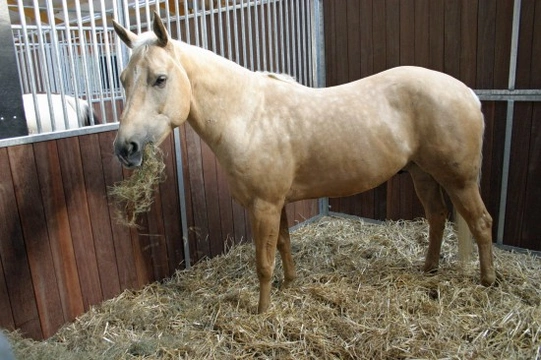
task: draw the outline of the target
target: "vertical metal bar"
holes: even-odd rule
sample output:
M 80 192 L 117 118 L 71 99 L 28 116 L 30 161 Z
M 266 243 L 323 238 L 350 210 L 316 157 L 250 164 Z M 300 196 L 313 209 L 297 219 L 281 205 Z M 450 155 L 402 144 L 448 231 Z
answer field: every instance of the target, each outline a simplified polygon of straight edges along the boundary
M 199 29 L 198 20 L 199 16 L 198 1 L 194 1 L 193 3 L 194 19 L 194 27 L 195 45 L 197 46 L 201 46 L 201 43 L 199 35 Z
M 233 7 L 233 8 L 230 7 L 230 3 L 229 0 L 228 0 L 225 7 L 226 21 L 227 43 L 227 50 L 228 58 L 229 60 L 233 60 L 238 63 L 238 57 L 234 57 L 231 30 L 231 17 L 230 15 L 231 9 L 233 9 L 235 15 L 236 13 L 236 8 L 235 3 Z M 236 20 L 234 24 L 236 27 Z M 236 55 L 236 50 L 235 53 Z
M 274 47 L 274 59 L 275 65 L 272 71 L 279 73 L 279 54 L 278 31 L 278 27 L 277 0 L 273 1 L 272 13 L 273 11 L 272 18 L 272 22 L 273 26 L 272 31 L 269 31 L 269 36 L 271 33 L 273 37 Z M 270 14 L 270 9 L 269 12 Z
M 297 58 L 295 62 L 295 68 L 297 69 L 298 73 L 298 78 L 297 76 L 298 81 L 302 83 L 303 82 L 302 77 L 302 71 L 301 67 L 302 61 L 302 46 L 300 16 L 299 1 L 295 2 L 296 9 L 295 13 L 296 29 L 295 31 L 297 39 L 297 47 L 296 45 L 297 53 Z
M 180 1 L 175 1 L 174 4 L 175 19 L 176 25 L 176 35 L 177 39 L 182 40 L 181 35 L 181 29 L 180 22 L 181 24 L 180 17 L 181 19 L 180 12 Z
M 37 102 L 37 98 L 36 94 L 37 90 L 35 81 L 31 80 L 36 78 L 34 71 L 34 64 L 33 57 L 31 52 L 29 40 L 30 38 L 27 30 L 26 17 L 22 0 L 18 0 L 19 17 L 21 22 L 22 30 L 24 39 L 23 41 L 23 45 L 25 48 L 25 53 L 29 72 L 31 81 L 29 83 L 31 90 L 33 102 L 37 128 L 37 132 L 41 134 L 42 129 L 40 113 Z
M 39 4 L 37 0 L 34 0 L 33 3 L 34 9 L 34 13 L 36 21 L 38 32 L 37 36 L 38 38 L 38 46 L 39 50 L 37 54 L 39 55 L 38 63 L 44 80 L 45 91 L 47 95 L 47 100 L 49 108 L 50 115 L 51 127 L 52 131 L 56 131 L 56 123 L 54 120 L 55 118 L 54 109 L 51 97 L 51 89 L 50 85 L 51 83 L 49 73 L 46 68 L 47 63 L 46 61 L 45 46 L 45 42 L 43 38 L 43 30 L 40 12 L 39 11 Z
M 323 7 L 322 0 L 312 0 L 311 9 L 311 33 L 312 61 L 312 76 L 314 79 L 314 87 L 323 87 L 326 85 L 325 62 L 324 34 Z M 319 215 L 328 216 L 329 214 L 329 198 L 320 198 L 318 201 L 318 207 Z
M 97 84 L 98 95 L 101 113 L 101 118 L 105 119 L 106 117 L 104 99 L 103 95 L 102 80 L 102 75 L 100 69 L 100 60 L 99 58 L 100 50 L 98 46 L 99 43 L 97 37 L 96 22 L 96 18 L 94 8 L 94 1 L 88 1 L 90 21 L 91 30 L 90 30 L 92 42 L 92 51 L 94 62 L 94 69 L 98 76 L 96 77 L 94 73 L 94 78 L 97 78 Z M 87 98 L 88 104 L 92 104 L 93 94 Z
M 233 30 L 235 45 L 235 60 L 239 65 L 240 63 L 240 56 L 239 45 L 238 24 L 238 19 L 237 12 L 239 8 L 237 5 L 237 0 L 233 0 L 233 23 L 234 27 Z M 240 6 L 241 11 L 242 13 L 242 6 Z M 243 44 L 244 47 L 244 41 L 242 44 Z
M 113 71 L 112 59 L 111 52 L 112 46 L 109 41 L 109 33 L 107 23 L 107 17 L 105 4 L 105 0 L 100 0 L 101 13 L 103 30 L 103 42 L 105 49 L 105 54 L 107 77 L 108 77 L 109 93 L 111 105 L 112 112 L 116 121 L 117 113 L 117 109 L 115 95 L 116 91 L 116 83 Z M 92 116 L 90 120 L 93 126 L 94 122 Z M 107 122 L 106 116 L 102 120 Z M 92 107 L 92 103 L 89 103 L 90 107 Z M 115 2 L 113 0 L 113 5 Z
M 247 9 L 248 27 L 249 49 L 250 52 L 249 56 L 250 60 L 250 68 L 253 72 L 255 70 L 254 57 L 253 35 L 252 34 L 252 10 L 251 12 L 252 5 L 249 4 L 251 0 L 247 0 Z
M 284 0 L 280 0 L 279 4 L 280 20 L 280 46 L 281 50 L 280 54 L 281 62 L 280 72 L 285 73 L 288 71 L 286 70 L 285 55 L 286 51 L 285 40 L 284 15 Z
M 216 53 L 217 51 L 216 33 L 214 7 L 214 1 L 210 1 L 210 19 L 211 37 L 211 41 L 212 51 Z
M 263 0 L 261 0 L 260 3 L 260 22 L 261 34 L 260 36 L 262 44 L 261 46 L 261 50 L 263 61 L 263 65 L 262 70 L 267 71 L 269 71 L 269 68 L 267 64 L 268 59 L 267 58 L 267 53 L 266 32 L 267 32 L 266 25 L 265 13 L 266 11 L 263 2 Z
M 188 17 L 189 11 L 187 4 L 187 0 L 184 0 L 184 7 L 185 33 L 186 43 L 190 44 L 192 43 L 190 34 L 189 19 L 189 15 Z
M 89 79 L 91 78 L 88 68 L 87 59 L 86 42 L 86 38 L 85 31 L 83 30 L 80 4 L 79 0 L 75 2 L 76 9 L 76 13 L 78 28 L 79 36 L 80 58 L 82 62 L 84 78 Z M 90 103 L 91 101 L 92 95 L 90 87 L 90 83 L 88 81 L 84 81 L 85 90 L 86 90 L 87 101 Z
M 254 27 L 255 33 L 255 42 L 256 60 L 257 64 L 256 66 L 256 70 L 260 71 L 261 69 L 261 61 L 259 31 L 259 12 L 257 4 L 257 0 L 254 3 L 254 15 L 255 29 Z
M 218 22 L 219 30 L 218 28 L 219 33 L 220 49 L 220 54 L 221 56 L 225 56 L 224 35 L 223 27 L 222 12 L 221 1 L 219 0 L 218 3 L 217 16 L 218 14 Z M 213 1 L 210 2 L 213 3 Z
M 497 243 L 502 245 L 504 235 L 507 199 L 509 173 L 510 157 L 511 144 L 513 127 L 514 101 L 509 99 L 507 110 L 503 158 L 502 171 L 502 180 L 500 196 L 500 201 L 498 218 L 497 239 Z M 514 5 L 513 14 L 512 33 L 510 59 L 508 89 L 514 91 L 516 79 L 517 59 L 520 22 L 521 0 L 515 0 Z
M 58 84 L 60 91 L 65 129 L 70 129 L 70 124 L 66 105 L 65 94 L 66 96 L 64 84 L 62 80 L 61 75 L 63 72 L 60 63 L 59 45 L 59 41 L 57 36 L 57 32 L 54 14 L 52 1 L 48 0 L 46 3 L 47 12 L 47 16 L 50 20 L 50 41 L 52 46 L 51 63 L 51 73 L 54 80 L 56 74 L 60 75 L 58 79 Z M 80 107 L 77 100 L 76 102 L 76 111 L 77 115 L 80 113 L 79 110 Z M 79 123 L 79 119 L 76 119 L 80 128 L 83 124 Z M 51 120 L 53 123 L 54 121 L 52 118 Z
M 183 167 L 182 152 L 180 131 L 178 127 L 174 129 L 174 133 L 175 155 L 176 159 L 177 181 L 179 196 L 179 202 L 181 218 L 181 225 L 183 237 L 184 258 L 185 264 L 186 269 L 190 269 L 191 265 L 189 244 L 188 237 L 188 231 L 187 210 L 186 203 L 184 179 L 183 172 Z
M 303 69 L 302 68 L 303 78 L 303 84 L 307 86 L 309 85 L 308 74 L 308 60 L 309 54 L 307 48 L 307 36 L 308 38 L 307 30 L 307 19 L 306 4 L 306 0 L 303 0 L 301 3 L 300 15 L 301 19 L 301 29 L 300 33 L 302 37 L 302 60 L 301 64 Z
M 267 1 L 266 10 L 265 8 L 266 14 L 266 21 L 264 17 L 262 22 L 264 25 L 263 29 L 266 29 L 267 37 L 268 44 L 263 46 L 266 52 L 268 48 L 268 56 L 265 55 L 265 59 L 268 57 L 268 66 L 264 69 L 271 72 L 275 70 L 274 69 L 273 48 L 272 41 L 273 30 L 271 26 L 272 22 L 271 17 L 271 8 L 270 1 Z
M 289 12 L 290 20 L 290 32 L 288 38 L 291 42 L 291 46 L 290 48 L 288 43 L 288 53 L 290 54 L 291 58 L 291 68 L 292 72 L 289 74 L 296 78 L 296 54 L 295 47 L 296 49 L 295 34 L 294 20 L 295 16 L 294 5 L 292 1 L 290 4 L 290 14 Z
M 312 62 L 313 75 L 315 79 L 314 87 L 326 87 L 325 54 L 324 30 L 323 13 L 323 0 L 313 0 L 312 7 L 312 29 L 311 33 L 312 51 L 313 55 Z
M 247 50 L 248 46 L 247 43 L 246 34 L 245 13 L 245 9 L 244 0 L 241 0 L 241 10 L 240 14 L 241 20 L 241 36 L 243 55 L 243 63 L 242 65 L 247 68 L 249 67 L 248 63 Z

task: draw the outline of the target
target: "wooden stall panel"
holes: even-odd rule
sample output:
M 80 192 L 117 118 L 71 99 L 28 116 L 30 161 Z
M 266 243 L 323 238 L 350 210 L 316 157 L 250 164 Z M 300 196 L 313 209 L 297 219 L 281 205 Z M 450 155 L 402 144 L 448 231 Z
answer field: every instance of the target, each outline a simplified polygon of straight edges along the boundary
M 7 148 L 1 148 L 0 153 L 0 197 L 0 212 L 2 219 L 0 223 L 0 257 L 2 265 L 3 278 L 0 282 L 5 285 L 0 285 L 1 295 L 0 326 L 9 329 L 19 329 L 28 336 L 35 338 L 42 338 L 42 333 L 38 311 L 30 269 L 29 260 L 24 241 L 21 220 L 19 214 L 13 179 L 11 172 L 10 159 Z
M 40 187 L 32 143 L 28 145 L 15 146 L 8 149 L 15 192 L 26 250 L 37 308 L 43 336 L 47 337 L 53 334 L 65 321 L 62 308 L 58 286 L 56 279 L 54 266 L 44 209 L 41 199 Z
M 71 232 L 64 193 L 63 182 L 60 166 L 57 145 L 55 141 L 34 144 L 34 150 L 41 190 L 41 200 L 43 204 L 51 249 L 55 270 L 55 274 L 65 319 L 72 319 L 81 314 L 84 310 L 76 260 L 71 236 Z

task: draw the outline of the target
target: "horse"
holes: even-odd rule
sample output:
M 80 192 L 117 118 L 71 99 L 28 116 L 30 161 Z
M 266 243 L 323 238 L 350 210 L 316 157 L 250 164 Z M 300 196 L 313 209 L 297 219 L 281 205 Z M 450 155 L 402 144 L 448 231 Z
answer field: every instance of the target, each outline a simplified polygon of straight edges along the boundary
M 256 270 L 259 282 L 259 313 L 265 312 L 270 305 L 271 280 L 273 275 L 276 249 L 282 257 L 284 276 L 280 287 L 287 288 L 297 278 L 291 251 L 285 204 L 302 199 L 349 196 L 374 188 L 402 170 L 410 173 L 416 192 L 424 208 L 429 226 L 429 243 L 423 270 L 430 273 L 438 268 L 443 233 L 448 212 L 442 193 L 446 191 L 454 206 L 465 220 L 477 243 L 480 261 L 480 282 L 488 287 L 495 282 L 492 248 L 492 219 L 480 196 L 479 187 L 484 121 L 480 101 L 473 91 L 460 81 L 442 73 L 418 67 L 397 67 L 351 83 L 325 88 L 311 88 L 264 73 L 252 72 L 235 63 L 204 49 L 171 39 L 159 17 L 155 12 L 151 30 L 138 35 L 113 20 L 114 29 L 123 43 L 132 49 L 131 58 L 120 76 L 125 92 L 125 105 L 113 146 L 117 157 L 125 168 L 139 167 L 143 160 L 142 151 L 147 143 L 160 144 L 175 128 L 187 121 L 212 150 L 225 171 L 232 197 L 248 210 L 255 243 Z
M 76 98 L 68 95 L 64 95 L 65 104 L 68 123 L 67 128 L 64 116 L 64 107 L 62 101 L 62 96 L 59 94 L 36 94 L 36 103 L 39 114 L 41 129 L 41 133 L 49 132 L 53 131 L 53 118 L 54 122 L 55 130 L 68 130 L 99 123 L 99 119 L 95 115 L 91 114 L 89 103 L 85 100 Z M 30 134 L 37 134 L 39 132 L 33 94 L 23 94 L 23 101 L 28 130 Z M 49 104 L 49 96 L 51 103 L 51 108 Z

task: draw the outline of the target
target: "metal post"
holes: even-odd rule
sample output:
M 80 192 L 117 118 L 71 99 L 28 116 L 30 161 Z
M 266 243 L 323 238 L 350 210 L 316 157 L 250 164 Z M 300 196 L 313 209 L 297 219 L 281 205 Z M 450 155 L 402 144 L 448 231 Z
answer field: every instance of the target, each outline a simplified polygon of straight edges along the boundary
M 183 169 L 182 152 L 180 131 L 178 127 L 174 129 L 174 144 L 175 150 L 177 179 L 178 185 L 179 199 L 181 219 L 181 223 L 183 243 L 185 267 L 187 269 L 191 268 L 190 251 L 188 237 L 188 231 L 187 210 L 186 203 L 184 179 L 183 174 Z
M 498 217 L 497 238 L 497 244 L 502 245 L 503 241 L 505 222 L 507 199 L 511 142 L 513 125 L 514 105 L 514 100 L 509 100 L 507 110 L 504 149 L 502 171 L 502 180 L 500 196 L 500 204 Z M 510 58 L 509 75 L 508 90 L 514 90 L 515 86 L 519 35 L 520 23 L 521 0 L 515 0 L 514 4 L 513 17 L 511 47 Z
M 311 16 L 312 20 L 311 25 L 312 25 L 311 34 L 312 60 L 312 69 L 313 73 L 312 76 L 315 80 L 315 87 L 326 87 L 325 58 L 324 28 L 323 17 L 323 0 L 313 0 L 311 4 Z M 329 198 L 320 198 L 318 201 L 319 215 L 328 216 L 329 214 Z

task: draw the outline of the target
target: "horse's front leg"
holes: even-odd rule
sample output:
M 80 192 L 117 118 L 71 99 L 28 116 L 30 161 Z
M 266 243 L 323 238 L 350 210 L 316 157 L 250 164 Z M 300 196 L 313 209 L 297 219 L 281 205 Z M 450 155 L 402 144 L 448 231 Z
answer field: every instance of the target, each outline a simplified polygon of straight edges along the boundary
M 280 227 L 280 215 L 283 204 L 276 204 L 261 200 L 256 200 L 250 208 L 251 222 L 256 250 L 256 268 L 260 286 L 260 292 L 258 312 L 262 313 L 266 311 L 270 304 L 271 281 L 274 269 L 275 261 L 275 257 Z

